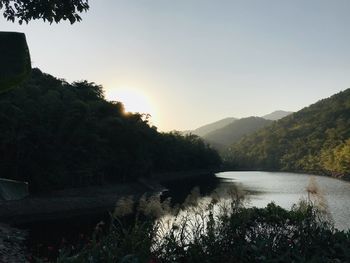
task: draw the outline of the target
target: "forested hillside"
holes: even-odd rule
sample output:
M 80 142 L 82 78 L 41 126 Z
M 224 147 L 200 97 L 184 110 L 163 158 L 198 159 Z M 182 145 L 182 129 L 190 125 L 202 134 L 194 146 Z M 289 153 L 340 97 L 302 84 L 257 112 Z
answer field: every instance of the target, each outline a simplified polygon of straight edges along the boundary
M 243 136 L 251 134 L 259 129 L 268 125 L 272 123 L 272 121 L 263 118 L 257 117 L 249 117 L 247 118 L 243 118 L 235 121 L 229 124 L 224 127 L 211 132 L 202 137 L 212 145 L 219 150 L 225 149 L 231 144 L 237 141 L 243 137 Z
M 244 137 L 237 143 L 232 145 L 225 153 L 225 161 L 236 167 L 254 169 L 271 169 L 297 171 L 315 171 L 333 175 L 334 176 L 345 176 L 350 174 L 350 88 L 329 98 L 320 101 L 293 114 L 273 123 L 272 125 L 260 130 L 252 135 Z
M 229 118 L 222 119 L 218 121 L 202 126 L 192 131 L 190 131 L 191 133 L 202 137 L 207 135 L 209 133 L 222 128 L 232 123 L 238 119 L 231 117 L 227 117 Z
M 155 172 L 200 169 L 217 167 L 220 163 L 220 158 L 216 152 L 208 147 L 204 142 L 195 135 L 183 136 L 176 133 L 159 133 L 155 127 L 150 127 L 146 115 L 126 113 L 121 102 L 109 102 L 104 99 L 102 87 L 85 81 L 70 84 L 64 81 L 43 73 L 39 69 L 34 69 L 31 78 L 20 87 L 0 95 L 0 173 L 2 177 L 28 181 L 32 191 L 47 189 L 96 184 L 112 181 L 119 182 L 132 181 L 141 176 L 148 176 Z

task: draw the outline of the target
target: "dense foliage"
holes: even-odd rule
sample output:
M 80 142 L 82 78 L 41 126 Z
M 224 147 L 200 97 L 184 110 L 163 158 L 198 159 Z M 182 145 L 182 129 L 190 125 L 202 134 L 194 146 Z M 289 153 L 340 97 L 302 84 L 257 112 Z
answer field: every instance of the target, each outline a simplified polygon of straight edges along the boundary
M 5 9 L 3 14 L 6 19 L 13 22 L 17 19 L 21 25 L 24 22 L 28 23 L 31 19 L 41 19 L 45 21 L 54 22 L 58 22 L 62 20 L 69 20 L 71 24 L 81 20 L 79 13 L 89 10 L 88 0 L 21 0 L 0 0 L 0 9 Z
M 64 81 L 43 73 L 39 69 L 34 69 L 31 78 L 18 88 L 1 95 L 0 100 L 0 175 L 4 177 L 28 181 L 32 190 L 37 190 L 102 183 L 106 181 L 115 181 L 120 182 L 131 181 L 141 176 L 148 176 L 156 172 L 212 168 L 220 165 L 220 156 L 195 135 L 183 136 L 176 133 L 158 133 L 156 128 L 149 125 L 147 115 L 126 113 L 121 102 L 109 102 L 104 99 L 102 87 L 85 81 L 70 84 Z
M 278 121 L 252 135 L 245 137 L 228 149 L 225 155 L 225 160 L 232 165 L 242 168 L 267 169 L 298 171 L 315 171 L 338 176 L 350 175 L 350 88 L 329 98 L 320 101 Z
M 342 232 L 333 228 L 331 223 L 325 218 L 325 211 L 318 208 L 317 204 L 309 201 L 304 201 L 297 205 L 289 212 L 272 203 L 268 204 L 266 208 L 245 208 L 242 204 L 242 196 L 236 191 L 229 190 L 231 194 L 231 199 L 214 199 L 210 202 L 206 203 L 197 202 L 191 197 L 184 209 L 171 209 L 166 202 L 162 203 L 155 198 L 142 198 L 135 206 L 130 198 L 120 200 L 116 209 L 114 221 L 106 235 L 101 235 L 101 227 L 97 227 L 93 240 L 86 248 L 77 253 L 72 253 L 69 249 L 64 251 L 56 262 L 70 262 L 74 263 L 83 262 L 157 262 L 161 263 L 174 262 L 208 263 L 235 262 L 338 262 L 350 262 L 350 237 L 349 232 Z M 133 212 L 132 206 L 136 207 L 135 219 L 127 215 Z

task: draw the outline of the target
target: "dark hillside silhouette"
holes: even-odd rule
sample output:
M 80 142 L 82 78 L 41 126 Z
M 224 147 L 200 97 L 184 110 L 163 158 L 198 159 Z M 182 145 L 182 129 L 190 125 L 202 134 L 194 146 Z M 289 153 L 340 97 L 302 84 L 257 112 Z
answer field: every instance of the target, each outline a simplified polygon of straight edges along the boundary
M 133 114 L 125 112 L 122 102 L 109 102 L 104 99 L 102 87 L 98 85 L 84 81 L 70 84 L 64 81 L 43 73 L 39 69 L 34 69 L 31 78 L 18 88 L 10 91 L 0 96 L 0 169 L 0 174 L 8 178 L 28 181 L 31 190 L 43 190 L 66 187 L 99 184 L 111 181 L 119 182 L 134 181 L 140 176 L 145 177 L 157 172 L 213 168 L 217 167 L 220 163 L 220 158 L 217 153 L 208 146 L 198 137 L 194 135 L 185 136 L 175 133 L 159 133 L 155 127 L 149 125 L 147 115 L 137 113 Z

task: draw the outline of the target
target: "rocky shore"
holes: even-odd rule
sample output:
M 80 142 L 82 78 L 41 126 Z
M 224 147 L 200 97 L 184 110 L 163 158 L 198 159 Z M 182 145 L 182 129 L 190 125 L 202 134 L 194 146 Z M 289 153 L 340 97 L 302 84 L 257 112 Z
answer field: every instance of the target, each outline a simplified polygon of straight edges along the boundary
M 3 263 L 19 262 L 24 263 L 29 262 L 26 251 L 25 244 L 26 232 L 22 230 L 17 229 L 4 224 L 0 224 L 0 262 Z

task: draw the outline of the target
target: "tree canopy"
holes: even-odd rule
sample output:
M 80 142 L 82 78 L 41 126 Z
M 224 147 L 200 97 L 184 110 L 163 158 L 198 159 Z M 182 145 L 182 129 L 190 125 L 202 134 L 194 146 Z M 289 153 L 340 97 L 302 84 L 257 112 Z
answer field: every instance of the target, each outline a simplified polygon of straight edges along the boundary
M 221 161 L 218 154 L 207 145 L 198 137 L 193 135 L 183 136 L 177 133 L 159 133 L 155 127 L 149 125 L 148 120 L 139 113 L 134 114 L 125 112 L 122 102 L 111 102 L 104 99 L 103 90 L 101 86 L 85 81 L 75 82 L 71 84 L 44 73 L 37 69 L 33 69 L 31 77 L 16 89 L 11 90 L 0 96 L 0 174 L 8 178 L 28 181 L 32 190 L 38 190 L 76 186 L 100 184 L 106 182 L 120 182 L 133 181 L 140 177 L 146 177 L 156 173 L 214 168 L 219 166 Z
M 0 9 L 4 10 L 3 14 L 6 19 L 13 22 L 17 20 L 21 25 L 23 22 L 27 23 L 32 20 L 39 19 L 50 22 L 50 23 L 54 22 L 58 23 L 62 20 L 69 20 L 71 24 L 81 21 L 80 13 L 87 11 L 89 8 L 88 0 L 0 0 Z

